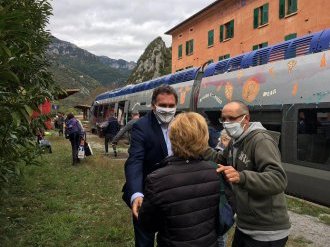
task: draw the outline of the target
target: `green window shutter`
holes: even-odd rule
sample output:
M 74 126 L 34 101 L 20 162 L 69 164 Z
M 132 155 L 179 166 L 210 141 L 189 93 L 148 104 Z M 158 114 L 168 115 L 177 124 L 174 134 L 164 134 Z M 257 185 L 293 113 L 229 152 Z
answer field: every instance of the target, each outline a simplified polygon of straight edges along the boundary
M 259 49 L 259 45 L 254 45 L 252 48 L 252 50 L 258 50 Z
M 297 0 L 291 0 L 290 13 L 298 12 L 297 11 Z
M 263 8 L 263 14 L 262 18 L 263 16 L 262 24 L 264 24 L 268 23 L 268 15 L 269 5 L 268 3 L 264 5 Z
M 259 8 L 255 8 L 257 9 L 254 9 L 254 21 L 253 26 L 254 24 L 254 29 L 256 29 L 259 25 Z
M 285 41 L 287 41 L 293 39 L 297 37 L 297 33 L 293 33 L 285 36 Z
M 221 25 L 220 28 L 220 42 L 223 42 L 224 38 L 224 25 Z
M 182 45 L 181 43 L 178 47 L 178 58 L 181 58 L 182 56 Z
M 224 57 L 224 59 L 226 59 L 230 58 L 230 54 L 226 54 Z
M 268 46 L 268 42 L 265 42 L 261 44 L 262 49 L 263 48 Z
M 189 53 L 189 41 L 186 41 L 186 55 L 190 54 Z
M 232 20 L 233 21 L 230 21 L 229 28 L 230 32 L 229 30 L 229 38 L 233 38 L 234 36 L 234 20 Z
M 214 30 L 210 30 L 209 32 L 208 30 L 208 46 L 212 46 L 214 43 Z
M 285 17 L 285 0 L 279 0 L 279 18 L 281 19 Z

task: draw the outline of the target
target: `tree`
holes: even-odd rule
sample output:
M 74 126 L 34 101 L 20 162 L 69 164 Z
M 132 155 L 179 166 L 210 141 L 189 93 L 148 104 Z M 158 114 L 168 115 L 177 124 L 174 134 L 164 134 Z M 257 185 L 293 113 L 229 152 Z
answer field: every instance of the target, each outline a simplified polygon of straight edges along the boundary
M 33 111 L 39 111 L 37 107 L 47 99 L 52 100 L 55 93 L 58 89 L 55 85 L 51 75 L 47 69 L 49 65 L 45 57 L 45 51 L 49 42 L 50 33 L 45 29 L 52 11 L 51 5 L 46 0 L 0 0 L 0 146 L 0 185 L 4 182 L 8 182 L 10 178 L 20 174 L 20 167 L 29 164 L 34 164 L 38 155 L 35 143 L 36 143 L 35 132 L 37 128 L 41 128 L 44 120 L 46 116 L 41 116 L 32 120 L 31 115 Z

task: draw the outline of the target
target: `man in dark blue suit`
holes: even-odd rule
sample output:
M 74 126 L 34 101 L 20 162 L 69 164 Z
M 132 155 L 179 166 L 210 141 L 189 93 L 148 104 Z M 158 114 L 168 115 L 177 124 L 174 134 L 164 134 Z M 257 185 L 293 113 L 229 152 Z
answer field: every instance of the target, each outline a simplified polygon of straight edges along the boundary
M 143 200 L 144 181 L 147 175 L 160 167 L 159 163 L 166 157 L 172 154 L 171 144 L 168 135 L 168 127 L 176 112 L 176 106 L 178 101 L 178 97 L 174 89 L 167 85 L 162 85 L 153 91 L 151 106 L 152 104 L 152 111 L 151 111 L 133 125 L 131 136 L 131 142 L 129 150 L 129 156 L 125 164 L 125 169 L 126 183 L 123 189 L 124 193 L 123 198 L 129 207 L 131 207 L 133 216 L 133 223 L 135 235 L 135 246 L 140 247 L 149 247 L 154 246 L 154 233 L 147 232 L 139 226 L 137 219 L 138 217 L 138 212 L 142 204 Z

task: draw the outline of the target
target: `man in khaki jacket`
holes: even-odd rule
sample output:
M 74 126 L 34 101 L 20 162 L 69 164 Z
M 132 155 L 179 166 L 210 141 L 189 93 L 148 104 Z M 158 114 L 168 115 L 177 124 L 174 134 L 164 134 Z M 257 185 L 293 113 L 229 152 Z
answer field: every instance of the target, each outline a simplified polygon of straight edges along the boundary
M 273 246 L 278 247 L 285 246 L 290 232 L 290 225 L 284 192 L 287 185 L 287 177 L 281 164 L 281 159 L 280 152 L 278 148 L 278 138 L 274 138 L 259 122 L 250 122 L 250 117 L 248 107 L 243 103 L 239 101 L 234 101 L 225 105 L 222 111 L 221 120 L 224 128 L 232 139 L 229 145 L 225 150 L 223 154 L 217 152 L 209 148 L 204 155 L 204 159 L 208 160 L 212 160 L 220 164 L 218 172 L 222 172 L 227 180 L 232 183 L 235 196 L 237 212 L 237 225 L 232 246 L 236 247 L 247 246 L 255 247 L 268 246 Z

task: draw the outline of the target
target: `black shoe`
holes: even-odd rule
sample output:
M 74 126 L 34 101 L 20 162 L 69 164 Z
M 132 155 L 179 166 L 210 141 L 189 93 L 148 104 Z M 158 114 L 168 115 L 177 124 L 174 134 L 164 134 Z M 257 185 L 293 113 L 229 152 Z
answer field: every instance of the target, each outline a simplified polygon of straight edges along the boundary
M 117 157 L 117 151 L 114 151 L 114 156 Z

